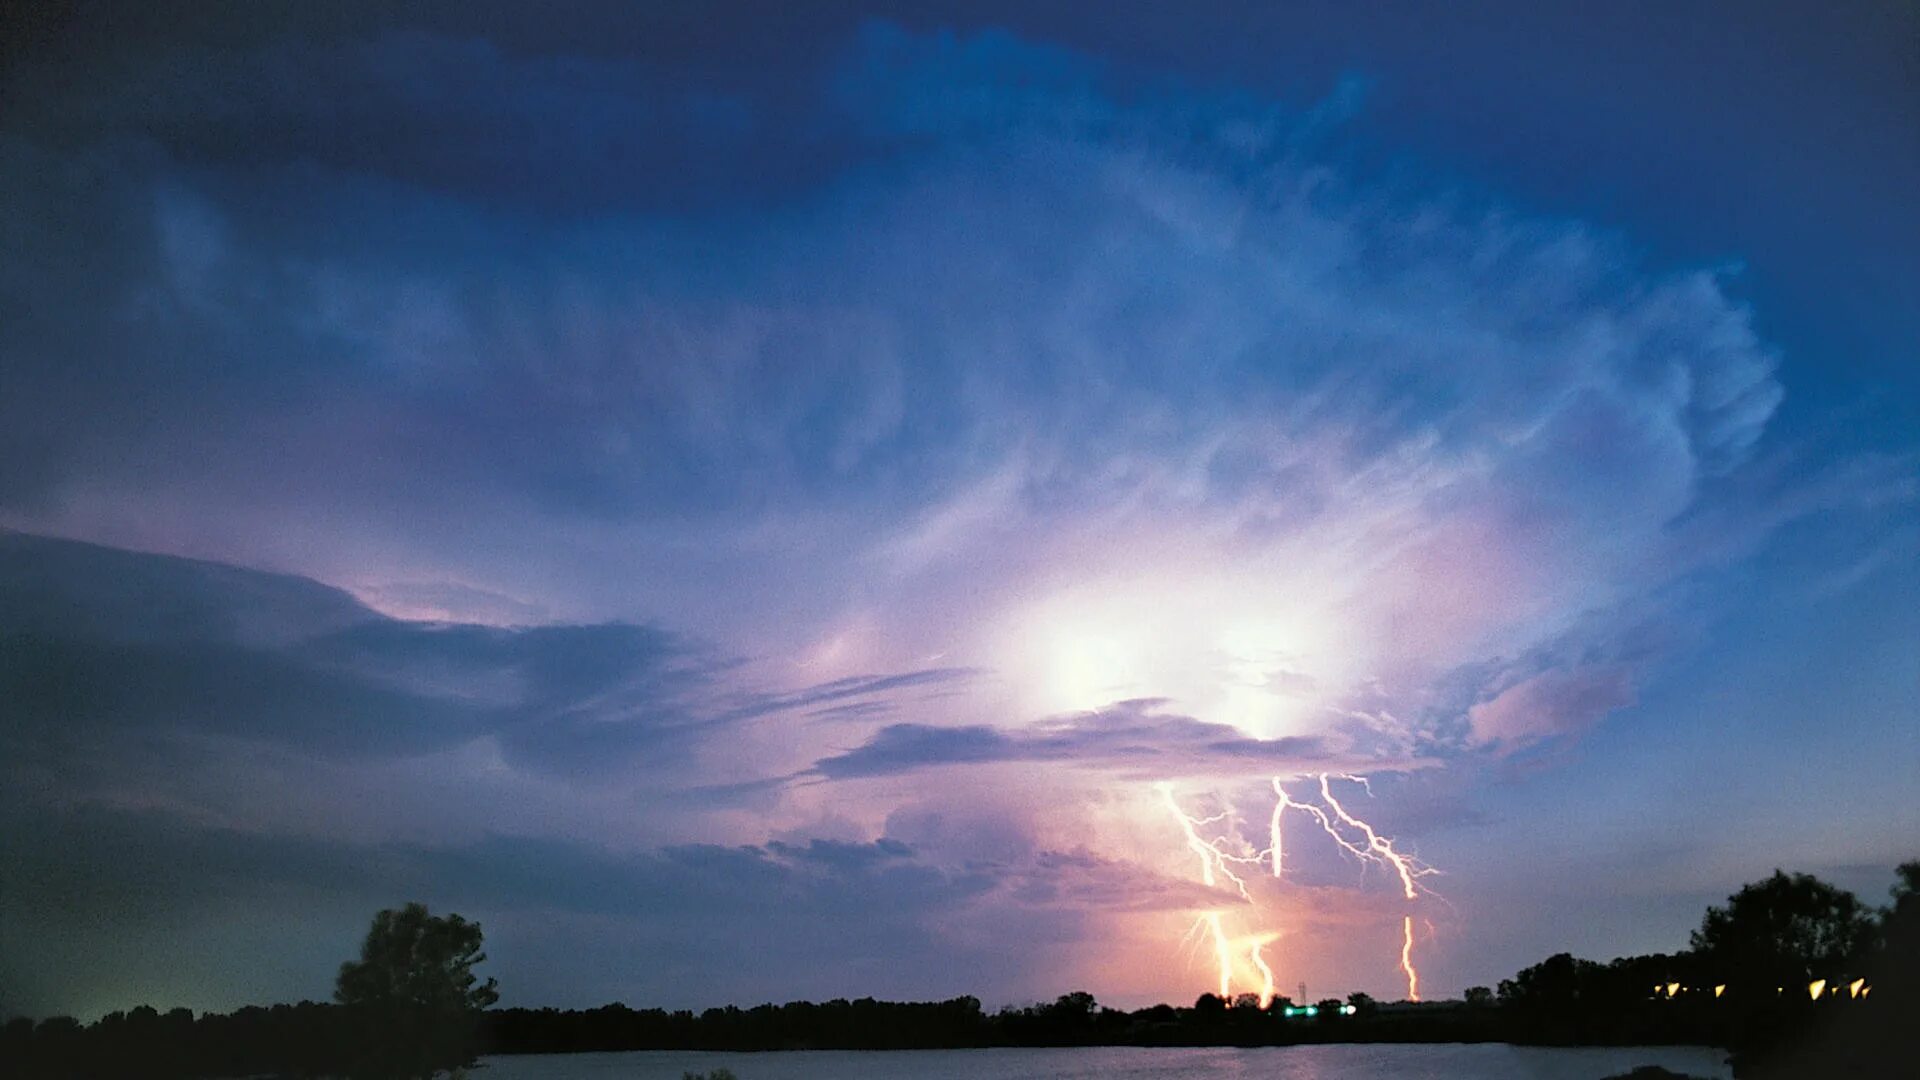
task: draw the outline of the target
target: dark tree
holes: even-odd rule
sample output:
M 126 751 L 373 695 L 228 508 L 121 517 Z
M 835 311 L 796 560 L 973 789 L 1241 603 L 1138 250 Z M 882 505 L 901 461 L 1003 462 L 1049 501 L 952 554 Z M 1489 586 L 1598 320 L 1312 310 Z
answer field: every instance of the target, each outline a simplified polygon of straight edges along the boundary
M 1567 1013 L 1578 1009 L 1595 981 L 1601 965 L 1561 952 L 1521 971 L 1512 979 L 1499 982 L 1498 995 L 1503 1003 L 1520 1008 L 1556 1013 Z
M 1691 945 L 1718 979 L 1752 992 L 1771 993 L 1775 987 L 1802 988 L 1812 979 L 1838 979 L 1866 955 L 1876 928 L 1869 909 L 1852 894 L 1809 875 L 1775 872 L 1770 878 L 1747 885 L 1730 897 L 1727 905 L 1709 907 L 1700 928 L 1692 934 Z
M 1876 994 L 1906 1002 L 1920 997 L 1920 861 L 1908 861 L 1897 868 L 1898 880 L 1891 890 L 1893 904 L 1883 911 L 1880 925 L 1881 947 L 1871 972 Z
M 481 927 L 456 915 L 433 917 L 423 904 L 410 903 L 400 910 L 382 910 L 375 918 L 363 944 L 359 961 L 344 962 L 337 977 L 335 999 L 348 1009 L 361 1037 L 354 1075 L 372 1080 L 414 1080 L 464 1068 L 476 1058 L 481 1010 L 497 1002 L 496 982 L 490 978 L 481 985 L 471 969 L 485 959 Z
M 1486 1007 L 1493 1004 L 1494 996 L 1493 991 L 1485 986 L 1473 986 L 1466 989 L 1464 995 L 1465 1002 L 1468 1006 L 1478 1008 Z
M 1077 1020 L 1094 1016 L 1099 1004 L 1091 993 L 1084 991 L 1074 991 L 1060 996 L 1050 1008 L 1058 1016 Z

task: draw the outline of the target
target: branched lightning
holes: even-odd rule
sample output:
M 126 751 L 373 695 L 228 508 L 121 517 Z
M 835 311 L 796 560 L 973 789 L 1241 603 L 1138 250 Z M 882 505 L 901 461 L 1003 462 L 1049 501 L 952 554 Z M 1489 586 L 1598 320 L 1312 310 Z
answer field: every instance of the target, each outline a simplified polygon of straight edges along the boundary
M 1350 826 L 1359 829 L 1366 837 L 1369 849 L 1381 861 L 1391 866 L 1398 873 L 1407 900 L 1417 899 L 1416 878 L 1437 872 L 1413 859 L 1396 852 L 1390 841 L 1378 835 L 1372 827 L 1350 815 L 1333 796 L 1329 784 L 1329 775 L 1322 773 L 1318 778 L 1323 799 L 1341 820 Z M 1364 777 L 1346 776 L 1342 778 L 1360 782 L 1371 794 L 1371 788 Z
M 1233 881 L 1244 898 L 1251 900 L 1244 881 L 1227 868 L 1221 852 L 1216 845 L 1206 841 L 1199 833 L 1200 827 L 1226 819 L 1224 813 L 1211 818 L 1199 819 L 1191 817 L 1181 810 L 1172 793 L 1171 786 L 1163 783 L 1157 787 L 1166 805 L 1180 823 L 1190 849 L 1200 858 L 1203 884 L 1216 887 L 1219 875 Z M 1219 994 L 1224 999 L 1230 995 L 1233 962 L 1230 946 L 1219 911 L 1209 911 L 1201 917 L 1211 932 L 1218 966 Z
M 1317 775 L 1321 805 L 1292 799 L 1278 776 L 1271 779 L 1275 801 L 1268 823 L 1268 847 L 1251 852 L 1251 845 L 1224 837 L 1209 840 L 1201 830 L 1231 819 L 1230 810 L 1203 819 L 1190 816 L 1180 808 L 1168 783 L 1156 785 L 1165 803 L 1180 824 L 1189 849 L 1200 859 L 1202 882 L 1213 887 L 1224 877 L 1246 901 L 1253 901 L 1247 882 L 1234 868 L 1268 864 L 1274 879 L 1282 878 L 1285 870 L 1283 819 L 1290 808 L 1310 816 L 1342 852 L 1365 863 L 1376 863 L 1393 869 L 1406 900 L 1413 901 L 1430 892 L 1419 880 L 1439 871 L 1402 852 L 1365 821 L 1352 814 L 1334 795 L 1330 780 L 1338 778 L 1359 784 L 1371 797 L 1372 791 L 1367 777 L 1357 775 L 1324 773 Z M 1234 952 L 1220 911 L 1204 913 L 1189 935 L 1205 925 L 1212 935 L 1218 968 L 1220 997 L 1228 998 L 1233 982 Z M 1263 1008 L 1274 999 L 1276 979 L 1263 949 L 1276 935 L 1254 937 L 1246 955 L 1260 979 L 1259 998 Z M 1412 914 L 1403 915 L 1403 940 L 1399 956 L 1409 1000 L 1419 1001 L 1419 973 L 1413 959 L 1414 936 Z M 1363 840 L 1351 839 L 1348 833 L 1357 833 Z
M 1228 863 L 1245 864 L 1254 860 L 1221 850 L 1220 841 L 1208 842 L 1197 831 L 1202 827 L 1223 821 L 1229 816 L 1226 812 L 1206 818 L 1192 818 L 1180 809 L 1172 794 L 1171 786 L 1163 783 L 1157 786 L 1166 804 L 1181 824 L 1189 847 L 1200 859 L 1203 883 L 1210 887 L 1217 886 L 1219 876 L 1231 881 L 1243 899 L 1252 903 L 1252 897 L 1243 878 L 1229 868 Z

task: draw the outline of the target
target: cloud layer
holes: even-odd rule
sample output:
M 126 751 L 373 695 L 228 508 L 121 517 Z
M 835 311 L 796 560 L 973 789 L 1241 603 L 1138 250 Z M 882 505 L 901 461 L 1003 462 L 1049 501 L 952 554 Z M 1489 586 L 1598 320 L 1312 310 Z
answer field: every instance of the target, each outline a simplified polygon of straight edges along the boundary
M 0 139 L 0 525 L 0 644 L 13 823 L 54 836 L 163 832 L 233 896 L 324 893 L 334 917 L 411 889 L 491 914 L 526 987 L 649 1000 L 673 986 L 727 998 L 818 993 L 1058 992 L 1081 976 L 1123 994 L 1158 995 L 1189 912 L 1213 903 L 1146 784 L 1167 779 L 1258 828 L 1248 796 L 1274 775 L 1387 770 L 1378 814 L 1405 836 L 1470 828 L 1477 781 L 1571 753 L 1701 646 L 1758 553 L 1801 531 L 1861 531 L 1882 549 L 1912 528 L 1913 460 L 1896 453 L 1843 460 L 1778 443 L 1783 367 L 1725 269 L 1662 265 L 1603 227 L 1514 210 L 1493 195 L 1366 163 L 1342 141 L 1356 85 L 1302 110 L 1237 90 L 1164 80 L 1002 34 L 916 34 L 880 24 L 835 37 L 816 63 L 703 89 L 666 55 L 560 55 L 420 29 L 101 52 L 78 84 L 55 62 L 18 64 Z M 1262 895 L 1302 943 L 1299 975 L 1377 978 L 1336 931 L 1377 912 L 1335 853 L 1302 855 L 1302 893 Z M 21 911 L 51 924 L 62 882 L 117 860 L 111 849 L 24 843 Z M 41 981 L 32 1009 L 113 998 L 104 973 L 89 987 Z M 61 963 L 39 945 L 18 972 Z

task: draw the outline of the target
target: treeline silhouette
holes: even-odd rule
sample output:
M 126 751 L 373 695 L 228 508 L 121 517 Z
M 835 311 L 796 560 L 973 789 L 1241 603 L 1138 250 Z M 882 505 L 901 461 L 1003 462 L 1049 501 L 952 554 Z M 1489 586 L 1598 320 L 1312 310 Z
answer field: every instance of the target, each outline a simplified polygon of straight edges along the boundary
M 296 1005 L 249 1006 L 228 1014 L 206 1013 L 198 1016 L 183 1007 L 161 1013 L 148 1006 L 110 1013 L 88 1026 L 63 1015 L 38 1022 L 16 1017 L 0 1027 L 0 1075 L 24 1078 L 102 1078 L 148 1077 L 157 1080 L 250 1076 L 333 1077 L 355 1075 L 367 1025 L 363 1017 L 345 1006 L 304 1001 Z
M 1819 1075 L 1894 1076 L 1920 1058 L 1920 1008 L 1920 861 L 1902 865 L 1892 907 L 1875 910 L 1814 877 L 1777 873 L 1710 909 L 1686 952 L 1622 958 L 1602 964 L 1559 953 L 1500 982 L 1497 990 L 1470 988 L 1463 1002 L 1379 1003 L 1362 994 L 1310 1003 L 1203 994 L 1190 1006 L 1158 1005 L 1133 1012 L 1107 1008 L 1082 991 L 1051 1002 L 987 1012 L 976 997 L 913 1004 L 862 999 L 673 1011 L 612 1005 L 586 1010 L 507 1008 L 458 1012 L 477 1021 L 475 1050 L 495 1054 L 662 1049 L 711 1050 L 868 1049 L 1115 1045 L 1280 1045 L 1309 1042 L 1506 1042 L 1567 1045 L 1696 1044 L 1732 1047 L 1738 1076 L 1761 1078 Z M 41 1078 L 363 1077 L 432 1075 L 421 1066 L 385 1073 L 364 1051 L 393 1032 L 393 1018 L 368 1005 L 303 1003 L 196 1016 L 186 1009 L 116 1011 L 87 1026 L 67 1016 L 0 1024 L 0 1077 Z M 471 929 L 468 955 L 477 953 L 478 930 L 452 916 L 446 924 Z M 491 985 L 465 991 L 483 1001 Z M 444 1060 L 467 1061 L 465 1049 Z
M 1493 1008 L 1471 1009 L 1459 1003 L 1401 1009 L 1375 1006 L 1365 995 L 1352 995 L 1361 1005 L 1354 1015 L 1342 1015 L 1337 998 L 1319 1002 L 1314 1016 L 1286 1016 L 1293 1002 L 1279 997 L 1264 1009 L 1251 994 L 1230 1003 L 1209 993 L 1190 1007 L 1159 1005 L 1130 1012 L 1101 1006 L 1089 993 L 1075 991 L 1052 1002 L 985 1012 L 977 998 L 963 997 L 941 1002 L 903 1003 L 863 999 L 706 1009 L 702 1012 L 634 1009 L 618 1003 L 590 1010 L 506 1009 L 489 1012 L 486 1029 L 492 1053 L 662 1049 L 705 1050 L 877 1049 L 1122 1045 L 1267 1045 L 1335 1041 L 1455 1041 L 1499 1038 L 1498 1014 Z
M 1711 906 L 1684 953 L 1621 958 L 1605 965 L 1560 953 L 1501 982 L 1497 996 L 1508 1041 L 1574 1045 L 1641 1042 L 1690 1042 L 1732 1048 L 1736 1076 L 1766 1080 L 1815 1076 L 1890 1077 L 1920 1075 L 1920 1011 L 1920 860 L 1899 865 L 1890 906 L 1876 909 L 1812 875 L 1777 872 L 1736 892 L 1724 906 Z
M 1106 1008 L 1084 993 L 1067 994 L 1050 1003 L 985 1012 L 975 997 L 912 1004 L 865 999 L 671 1011 L 614 1004 L 586 1010 L 496 1008 L 483 1015 L 481 1046 L 489 1054 L 640 1050 L 924 1049 L 961 1047 L 1271 1045 L 1329 1042 L 1504 1042 L 1578 1045 L 1739 1044 L 1740 1024 L 1800 1030 L 1823 1018 L 1856 1021 L 1848 1030 L 1884 1030 L 1903 1018 L 1893 1000 L 1782 997 L 1759 1016 L 1721 1007 L 1709 996 L 1650 998 L 1647 973 L 1671 974 L 1674 957 L 1634 957 L 1603 966 L 1559 955 L 1520 974 L 1531 988 L 1498 1002 L 1366 1005 L 1345 1016 L 1334 999 L 1316 1003 L 1317 1016 L 1284 1015 L 1293 1004 L 1282 997 L 1264 1009 L 1248 996 L 1230 1003 L 1208 993 L 1186 1008 L 1162 1004 L 1132 1012 Z M 328 1077 L 361 1075 L 354 1049 L 365 1041 L 364 1026 L 349 1006 L 306 1002 L 195 1016 L 187 1010 L 116 1012 L 84 1027 L 70 1018 L 10 1021 L 0 1031 L 0 1074 L 23 1078 L 73 1078 Z
M 1187 1008 L 1162 1005 L 1130 1012 L 1100 1006 L 1089 993 L 1075 992 L 1048 1003 L 987 1012 L 973 996 L 925 1003 L 860 999 L 672 1011 L 611 1005 L 585 1010 L 497 1008 L 482 1014 L 479 1046 L 488 1054 L 637 1050 L 919 1049 L 1006 1046 L 1178 1045 L 1267 1045 L 1336 1041 L 1478 1041 L 1504 1037 L 1496 1008 L 1437 1005 L 1401 1012 L 1369 1003 L 1355 1015 L 1341 1015 L 1338 1000 L 1320 1002 L 1315 1017 L 1283 1015 L 1291 1003 L 1282 997 L 1263 1010 L 1249 995 L 1231 1003 L 1209 994 Z M 320 1077 L 368 1075 L 357 1053 L 376 1028 L 352 1007 L 310 1002 L 196 1015 L 183 1008 L 161 1014 L 148 1007 L 110 1014 L 87 1026 L 65 1016 L 39 1021 L 15 1019 L 0 1027 L 0 1075 L 24 1078 L 184 1078 L 253 1076 Z

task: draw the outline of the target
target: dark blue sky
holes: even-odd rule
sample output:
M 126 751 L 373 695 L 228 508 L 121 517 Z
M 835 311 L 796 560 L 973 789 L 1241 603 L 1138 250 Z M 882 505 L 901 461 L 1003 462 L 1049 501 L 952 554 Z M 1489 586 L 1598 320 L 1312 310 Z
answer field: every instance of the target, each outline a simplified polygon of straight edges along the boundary
M 372 910 L 416 898 L 480 918 L 509 1003 L 698 1005 L 798 997 L 980 995 L 992 1004 L 1086 988 L 1115 1003 L 1190 999 L 1220 974 L 1180 950 L 1196 916 L 1217 912 L 1243 990 L 1261 948 L 1281 982 L 1399 997 L 1404 921 L 1430 997 L 1493 981 L 1562 948 L 1597 957 L 1679 948 L 1703 906 L 1780 864 L 1878 895 L 1911 849 L 1920 761 L 1920 373 L 1920 19 L 1910 5 L 1261 5 L 1088 13 L 1078 4 L 855 6 L 197 5 L 185 12 L 80 3 L 15 18 L 0 97 L 0 686 L 5 760 L 0 1012 L 319 998 Z M 1317 798 L 1316 773 L 1371 775 L 1328 790 L 1439 872 L 1416 900 L 1289 817 L 1285 867 L 1240 893 L 1196 860 L 1156 783 L 1196 818 L 1226 811 L 1206 840 L 1272 868 L 1272 787 Z

